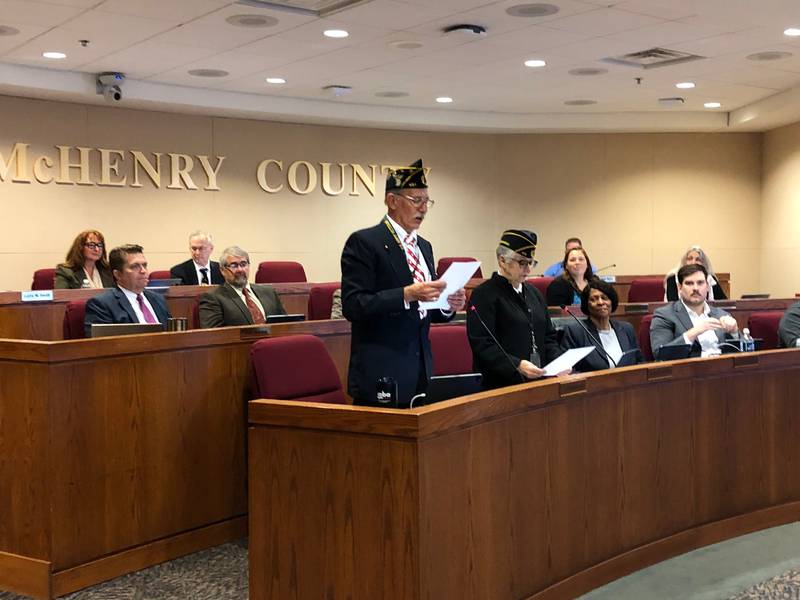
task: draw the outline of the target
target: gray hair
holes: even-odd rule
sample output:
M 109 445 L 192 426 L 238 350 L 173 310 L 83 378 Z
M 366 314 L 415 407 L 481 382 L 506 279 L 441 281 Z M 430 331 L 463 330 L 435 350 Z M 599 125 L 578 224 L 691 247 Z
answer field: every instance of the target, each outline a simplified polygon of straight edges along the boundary
M 496 252 L 496 256 L 498 259 L 502 258 L 506 259 L 517 258 L 517 253 L 513 250 L 501 244 L 497 246 Z
M 211 245 L 213 245 L 213 238 L 211 234 L 205 231 L 201 230 L 196 230 L 190 234 L 189 239 L 191 243 L 192 238 L 196 237 L 200 237 L 206 241 Z
M 239 247 L 234 245 L 235 246 L 230 246 L 224 249 L 221 254 L 219 260 L 220 265 L 223 269 L 227 267 L 227 257 L 230 256 L 244 257 L 249 263 L 249 255 L 246 251 Z

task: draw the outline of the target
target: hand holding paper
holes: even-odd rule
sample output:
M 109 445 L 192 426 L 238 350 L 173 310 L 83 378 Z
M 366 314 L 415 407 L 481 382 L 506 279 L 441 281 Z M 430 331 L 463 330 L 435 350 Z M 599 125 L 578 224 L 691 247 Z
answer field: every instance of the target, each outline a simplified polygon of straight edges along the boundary
M 420 302 L 420 307 L 426 309 L 435 309 L 454 310 L 448 301 L 448 297 L 459 292 L 466 284 L 481 264 L 478 260 L 472 262 L 453 262 L 438 281 L 444 281 L 446 286 L 437 300 L 424 302 Z
M 544 376 L 555 376 L 570 369 L 584 358 L 590 353 L 595 350 L 594 346 L 585 347 L 570 349 L 544 367 Z

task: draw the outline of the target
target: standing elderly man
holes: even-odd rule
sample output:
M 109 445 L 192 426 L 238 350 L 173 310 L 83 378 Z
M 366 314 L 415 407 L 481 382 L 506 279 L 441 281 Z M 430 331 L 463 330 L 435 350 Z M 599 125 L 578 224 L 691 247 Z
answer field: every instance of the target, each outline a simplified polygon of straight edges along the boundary
M 88 300 L 85 309 L 85 337 L 91 337 L 91 324 L 145 323 L 150 324 L 160 323 L 164 327 L 171 315 L 166 303 L 161 295 L 145 289 L 149 280 L 148 263 L 144 255 L 142 245 L 129 244 L 111 249 L 108 257 L 109 267 L 115 280 L 116 287 Z
M 445 282 L 436 281 L 432 245 L 416 233 L 433 203 L 428 194 L 428 187 L 422 160 L 418 160 L 411 166 L 389 171 L 384 199 L 388 214 L 376 225 L 351 234 L 344 247 L 341 259 L 343 315 L 351 322 L 351 351 L 347 390 L 357 404 L 373 404 L 376 400 L 378 379 L 389 377 L 397 382 L 399 406 L 408 406 L 412 397 L 426 389 L 432 372 L 432 356 L 429 335 L 430 323 L 450 320 L 455 312 L 463 308 L 466 297 L 463 288 L 447 298 L 450 311 L 420 309 L 419 302 L 436 300 L 445 288 Z
M 678 345 L 691 345 L 690 357 L 721 355 L 720 344 L 724 343 L 727 337 L 737 331 L 738 327 L 736 320 L 721 309 L 709 306 L 706 301 L 708 290 L 708 272 L 702 264 L 687 264 L 680 268 L 677 274 L 679 300 L 655 310 L 650 329 L 651 348 L 657 360 L 662 347 Z
M 189 246 L 192 258 L 171 268 L 170 273 L 172 278 L 181 279 L 181 285 L 217 285 L 223 283 L 223 279 L 218 262 L 209 261 L 214 248 L 212 236 L 208 232 L 196 231 L 189 236 Z
M 276 314 L 287 314 L 275 290 L 269 285 L 249 283 L 250 262 L 248 253 L 236 245 L 223 250 L 219 262 L 225 282 L 212 291 L 201 296 L 199 302 L 200 328 L 262 324 L 266 322 L 266 316 Z

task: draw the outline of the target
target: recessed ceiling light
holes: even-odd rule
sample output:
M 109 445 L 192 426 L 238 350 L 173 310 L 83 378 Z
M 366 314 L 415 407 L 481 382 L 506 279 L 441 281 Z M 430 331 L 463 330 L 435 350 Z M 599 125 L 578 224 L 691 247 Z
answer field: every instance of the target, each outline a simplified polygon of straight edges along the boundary
M 330 29 L 323 32 L 326 37 L 339 39 L 343 38 L 347 38 L 350 34 L 346 30 L 336 29 Z
M 19 34 L 19 30 L 13 27 L 4 25 L 0 25 L 0 36 L 11 36 Z
M 800 36 L 800 28 L 788 28 L 783 32 L 785 36 L 795 37 Z
M 793 53 L 781 51 L 765 51 L 748 55 L 746 58 L 753 61 L 768 61 L 779 60 L 785 58 L 791 57 Z
M 588 99 L 577 99 L 573 100 L 568 100 L 564 102 L 565 105 L 570 106 L 587 106 L 592 105 L 597 103 L 597 101 Z
M 708 102 L 704 103 L 704 108 L 712 109 L 721 108 L 721 103 L 717 102 Z
M 695 83 L 691 82 L 682 82 L 675 84 L 675 87 L 679 89 L 691 89 L 695 88 Z
M 521 4 L 512 6 L 506 9 L 506 13 L 515 17 L 538 17 L 547 16 L 555 14 L 560 10 L 558 6 L 552 4 L 542 3 L 529 3 L 527 4 Z
M 374 94 L 376 97 L 385 98 L 396 98 L 407 97 L 410 95 L 408 92 L 398 91 L 381 91 Z
M 546 66 L 546 62 L 544 60 L 538 59 L 525 60 L 524 65 L 527 67 L 533 68 L 537 68 Z
M 388 41 L 387 46 L 394 48 L 405 50 L 411 50 L 420 48 L 424 45 L 422 42 L 414 40 L 399 40 L 395 41 L 389 42 Z
M 43 53 L 42 55 L 44 58 L 57 60 L 66 58 L 66 54 L 62 52 L 48 51 Z
M 607 69 L 592 67 L 588 67 L 584 68 L 576 68 L 568 71 L 568 73 L 574 76 L 594 76 L 604 74 L 608 72 Z
M 188 74 L 198 77 L 213 78 L 219 78 L 228 76 L 229 72 L 224 70 L 218 69 L 194 69 L 188 71 Z
M 287 81 L 283 78 L 279 77 L 266 77 L 266 82 L 270 84 L 285 84 L 286 82 Z
M 445 96 L 441 96 L 443 97 L 437 97 L 435 102 L 445 104 L 454 102 L 453 98 Z
M 278 24 L 279 20 L 275 17 L 255 14 L 238 14 L 226 18 L 226 22 L 234 26 L 249 28 L 261 28 L 270 27 Z

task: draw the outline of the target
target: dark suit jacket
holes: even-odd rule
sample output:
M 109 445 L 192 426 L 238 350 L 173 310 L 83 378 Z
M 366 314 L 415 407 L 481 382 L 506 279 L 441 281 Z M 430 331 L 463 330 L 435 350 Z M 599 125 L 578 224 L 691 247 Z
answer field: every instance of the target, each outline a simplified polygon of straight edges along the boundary
M 574 295 L 576 291 L 571 282 L 562 276 L 558 276 L 550 283 L 546 291 L 547 306 L 566 306 L 574 304 Z
M 602 370 L 609 368 L 609 363 L 602 351 L 602 345 L 594 342 L 578 323 L 573 322 L 565 324 L 563 344 L 566 349 L 593 346 L 599 349 L 592 353 L 575 365 L 575 370 L 583 372 Z M 636 334 L 632 325 L 626 322 L 611 319 L 611 326 L 617 337 L 622 352 L 638 349 Z M 599 342 L 599 333 L 593 322 L 587 318 L 582 322 Z M 638 359 L 641 361 L 641 354 Z
M 90 338 L 91 324 L 139 323 L 136 315 L 130 303 L 125 295 L 117 286 L 107 291 L 91 298 L 87 301 L 85 311 L 85 336 Z M 166 328 L 167 321 L 171 316 L 165 300 L 160 294 L 145 290 L 144 295 L 149 301 L 155 312 L 155 316 L 162 325 L 162 328 Z
M 800 338 L 800 301 L 791 305 L 785 312 L 780 321 L 778 330 L 780 347 L 795 347 L 798 338 Z
M 200 297 L 199 304 L 200 328 L 253 325 L 252 316 L 246 305 L 236 292 L 229 284 L 225 283 Z M 251 289 L 263 306 L 266 315 L 281 314 L 287 314 L 275 290 L 270 285 L 256 284 L 251 284 Z
M 62 264 L 57 266 L 54 279 L 54 289 L 82 289 L 83 281 L 86 277 L 82 267 L 74 269 L 68 267 Z M 98 264 L 96 267 L 102 281 L 103 287 L 110 288 L 115 286 L 114 279 L 110 271 L 102 267 Z
M 171 278 L 181 279 L 181 285 L 199 285 L 198 275 L 192 260 L 189 260 L 174 266 L 170 270 Z M 224 279 L 221 274 L 219 263 L 213 261 L 209 261 L 210 273 L 210 284 L 217 285 L 224 283 Z
M 678 293 L 676 275 L 668 275 L 666 279 L 666 301 L 678 301 Z M 728 299 L 724 291 L 714 277 L 713 292 L 715 300 Z
M 693 326 L 686 309 L 679 300 L 668 305 L 657 308 L 654 312 L 650 330 L 651 347 L 655 358 L 657 359 L 661 347 L 667 345 L 682 345 L 686 343 L 683 336 Z M 710 306 L 709 316 L 718 319 L 729 314 L 725 310 Z M 702 354 L 700 345 L 695 339 L 689 357 L 698 357 Z M 720 329 L 715 331 L 720 344 L 730 337 L 724 330 Z
M 358 404 L 375 402 L 377 378 L 394 377 L 398 384 L 398 397 L 401 404 L 407 405 L 422 383 L 429 379 L 432 373 L 432 353 L 428 334 L 431 321 L 446 321 L 453 317 L 444 315 L 438 310 L 428 311 L 425 319 L 419 319 L 418 302 L 412 302 L 409 309 L 404 308 L 403 287 L 414 283 L 402 248 L 389 230 L 390 224 L 385 219 L 375 226 L 355 232 L 346 241 L 341 258 L 343 315 L 351 322 L 351 350 L 348 378 L 348 392 Z M 431 276 L 435 277 L 432 247 L 429 242 L 418 236 L 417 243 Z

